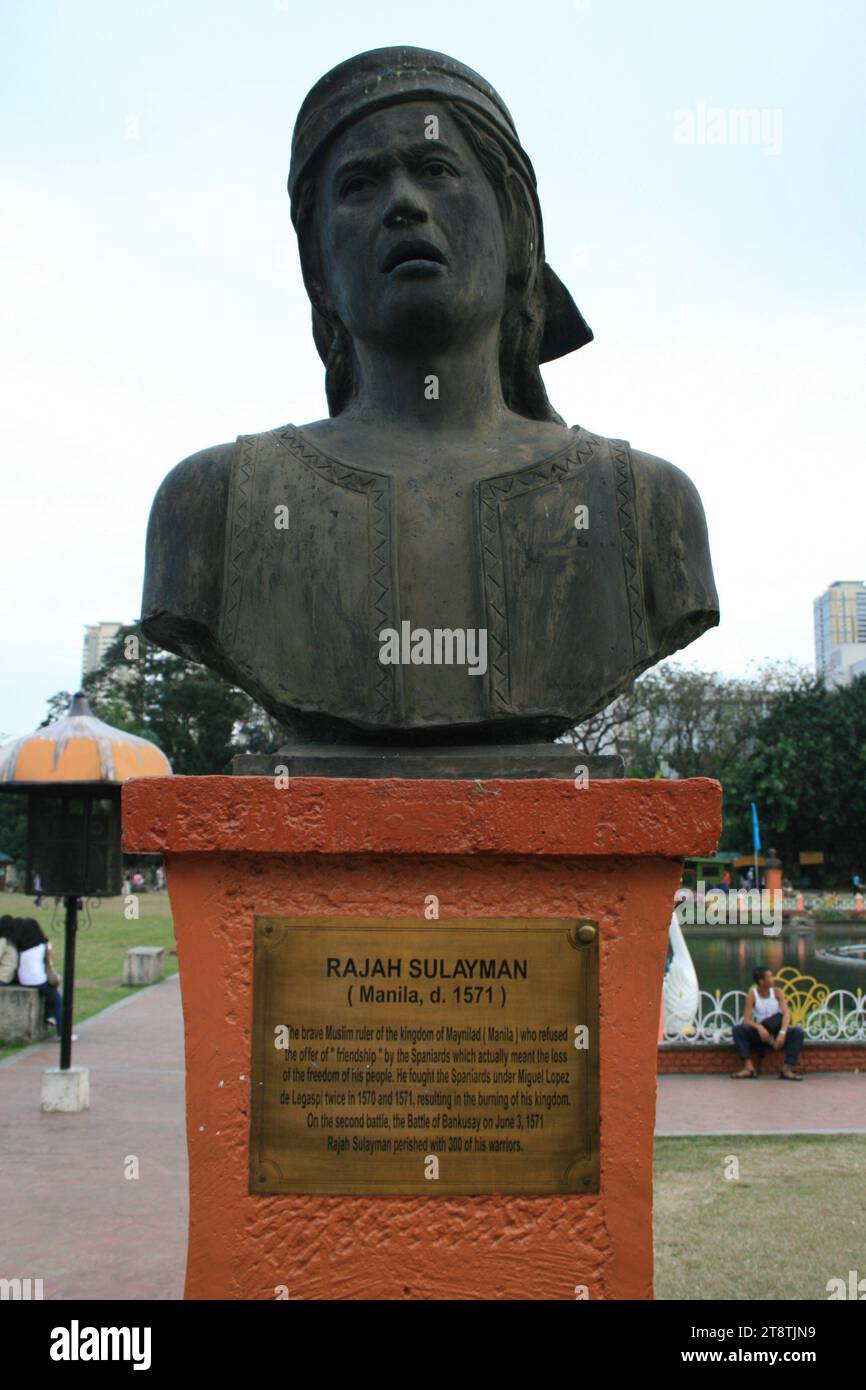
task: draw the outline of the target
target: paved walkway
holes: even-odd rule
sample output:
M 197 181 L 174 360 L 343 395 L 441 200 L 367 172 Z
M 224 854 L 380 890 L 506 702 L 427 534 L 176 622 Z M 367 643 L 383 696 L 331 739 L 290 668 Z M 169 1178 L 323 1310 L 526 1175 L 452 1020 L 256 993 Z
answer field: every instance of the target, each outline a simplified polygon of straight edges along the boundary
M 658 1077 L 656 1134 L 660 1136 L 705 1134 L 838 1133 L 866 1133 L 866 1073 L 836 1073 L 808 1074 L 802 1083 L 781 1082 L 775 1077 L 761 1077 L 755 1082 L 734 1080 L 726 1076 L 663 1075 Z
M 79 1115 L 43 1114 L 39 1108 L 42 1069 L 57 1064 L 57 1044 L 32 1046 L 0 1065 L 0 1277 L 43 1278 L 46 1299 L 177 1299 L 182 1297 L 186 1248 L 187 1202 L 182 1021 L 177 977 L 129 997 L 79 1026 L 72 1060 L 91 1069 L 91 1109 Z M 769 1078 L 737 1083 L 724 1076 L 659 1076 L 657 1134 L 664 1135 L 805 1132 L 866 1132 L 866 1074 L 816 1074 L 797 1086 Z M 138 1159 L 140 1177 L 130 1180 L 123 1175 L 130 1155 Z
M 187 1198 L 182 1021 L 178 977 L 172 977 L 114 1005 L 76 1027 L 80 1040 L 73 1045 L 73 1063 L 90 1067 L 91 1109 L 76 1115 L 40 1112 L 41 1073 L 58 1062 L 57 1042 L 37 1045 L 0 1062 L 0 1277 L 42 1278 L 45 1299 L 181 1299 L 186 1257 Z M 124 1177 L 130 1155 L 138 1158 L 139 1178 Z

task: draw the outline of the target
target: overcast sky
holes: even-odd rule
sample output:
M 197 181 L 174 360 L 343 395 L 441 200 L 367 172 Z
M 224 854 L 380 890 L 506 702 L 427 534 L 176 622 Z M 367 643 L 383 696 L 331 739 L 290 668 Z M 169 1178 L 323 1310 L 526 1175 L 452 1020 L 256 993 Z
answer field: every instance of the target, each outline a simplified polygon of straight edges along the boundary
M 308 87 L 332 65 L 366 48 L 405 43 L 443 49 L 480 71 L 503 95 L 538 174 L 549 258 L 595 330 L 596 342 L 544 371 L 551 400 L 567 419 L 669 459 L 690 473 L 704 500 L 722 612 L 722 625 L 689 648 L 687 661 L 734 674 L 768 658 L 813 662 L 812 600 L 833 579 L 866 578 L 864 491 L 864 75 L 866 8 L 861 0 L 532 0 L 441 0 L 413 7 L 342 0 L 312 6 L 291 0 L 19 0 L 2 5 L 2 272 L 6 329 L 3 339 L 0 734 L 25 733 L 43 718 L 47 696 L 79 683 L 83 625 L 105 619 L 132 621 L 139 611 L 147 514 L 156 487 L 175 462 L 209 443 L 326 414 L 321 366 L 312 342 L 285 188 L 292 124 Z M 762 113 L 747 143 L 727 115 L 744 107 Z

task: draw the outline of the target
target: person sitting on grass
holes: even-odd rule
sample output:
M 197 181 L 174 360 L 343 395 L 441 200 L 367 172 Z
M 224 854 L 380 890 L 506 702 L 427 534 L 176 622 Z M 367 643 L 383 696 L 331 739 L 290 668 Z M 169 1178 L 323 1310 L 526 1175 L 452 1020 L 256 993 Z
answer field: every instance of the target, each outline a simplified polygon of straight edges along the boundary
M 761 966 L 755 969 L 753 976 L 756 985 L 748 992 L 743 1021 L 733 1027 L 732 1038 L 744 1066 L 731 1075 L 738 1079 L 753 1078 L 758 1074 L 751 1057 L 751 1047 L 756 1046 L 761 1058 L 768 1049 L 778 1050 L 785 1049 L 785 1059 L 779 1078 L 799 1082 L 803 1076 L 794 1071 L 804 1039 L 803 1030 L 798 1026 L 791 1026 L 790 1011 L 782 990 L 776 985 L 770 968 Z

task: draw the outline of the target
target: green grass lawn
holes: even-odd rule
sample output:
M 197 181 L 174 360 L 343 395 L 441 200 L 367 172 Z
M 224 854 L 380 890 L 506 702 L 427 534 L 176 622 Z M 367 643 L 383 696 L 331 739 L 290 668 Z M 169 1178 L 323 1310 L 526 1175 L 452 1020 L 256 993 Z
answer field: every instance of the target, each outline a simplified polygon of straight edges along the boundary
M 137 990 L 121 984 L 123 959 L 126 950 L 133 946 L 165 946 L 164 968 L 166 976 L 177 972 L 171 911 L 167 892 L 135 895 L 140 914 L 138 920 L 127 920 L 123 915 L 124 899 L 120 897 L 104 899 L 79 913 L 79 929 L 77 939 L 74 1023 L 78 1023 Z M 0 896 L 0 914 L 35 918 L 52 942 L 56 967 L 62 979 L 64 950 L 64 909 L 62 903 L 55 909 L 53 899 L 44 899 L 42 909 L 34 908 L 32 896 L 5 893 Z M 0 1046 L 0 1060 L 18 1050 L 21 1045 Z
M 847 1280 L 849 1269 L 866 1278 L 866 1208 L 863 1201 L 866 1169 L 866 1136 L 775 1136 L 660 1138 L 655 1145 L 654 1243 L 655 1247 L 655 1296 L 659 1299 L 771 1300 L 775 1299 L 828 1300 L 827 1281 L 837 1276 Z M 724 1176 L 728 1156 L 739 1159 L 739 1178 L 731 1181 Z

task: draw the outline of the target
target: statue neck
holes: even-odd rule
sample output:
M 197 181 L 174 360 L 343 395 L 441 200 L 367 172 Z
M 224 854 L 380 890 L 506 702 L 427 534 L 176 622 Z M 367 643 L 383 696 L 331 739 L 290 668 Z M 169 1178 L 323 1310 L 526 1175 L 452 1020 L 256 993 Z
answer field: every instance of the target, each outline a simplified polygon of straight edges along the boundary
M 354 399 L 345 413 L 350 420 L 437 432 L 450 430 L 488 427 L 509 414 L 501 389 L 497 329 L 495 334 L 440 352 L 422 351 L 406 352 L 384 351 L 367 343 L 355 343 L 355 352 L 360 378 Z

